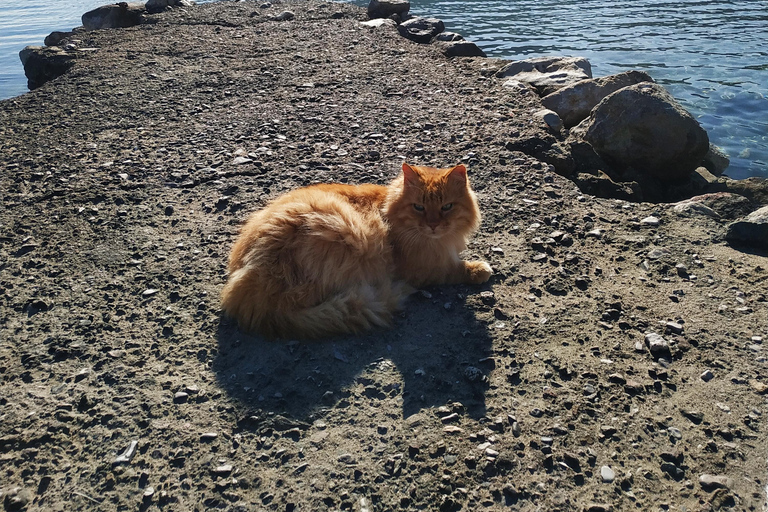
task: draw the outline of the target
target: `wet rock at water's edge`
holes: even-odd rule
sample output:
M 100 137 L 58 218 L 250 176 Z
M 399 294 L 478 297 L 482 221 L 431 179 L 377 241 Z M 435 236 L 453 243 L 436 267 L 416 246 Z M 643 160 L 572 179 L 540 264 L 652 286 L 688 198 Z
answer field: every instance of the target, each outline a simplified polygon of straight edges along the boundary
M 417 17 L 406 21 L 397 26 L 400 35 L 412 41 L 423 44 L 430 43 L 435 36 L 444 31 L 444 24 L 441 20 L 434 18 L 429 18 Z
M 588 60 L 582 57 L 542 57 L 511 62 L 496 73 L 497 78 L 507 78 L 514 77 L 514 80 L 532 85 L 540 95 L 548 95 L 564 87 L 586 79 L 592 78 L 591 66 Z
M 692 116 L 660 85 L 653 83 L 640 83 L 620 90 L 606 97 L 593 110 L 586 122 L 584 138 L 602 158 L 619 169 L 632 168 L 662 182 L 672 182 L 686 179 L 701 163 L 709 148 L 709 140 L 706 132 Z
M 45 47 L 39 46 L 26 46 L 19 54 L 28 81 L 27 85 L 30 90 L 36 89 L 45 83 L 60 76 L 72 67 L 76 58 L 73 53 L 56 46 Z
M 84 27 L 88 30 L 93 30 L 115 28 L 127 28 L 141 24 L 144 20 L 145 4 L 141 3 L 133 3 L 121 2 L 115 4 L 105 5 L 89 11 L 82 15 L 82 22 Z
M 410 0 L 371 0 L 367 9 L 369 19 L 386 18 L 395 15 L 402 19 L 406 17 L 410 9 Z
M 604 98 L 610 94 L 628 86 L 643 82 L 653 82 L 651 76 L 644 72 L 635 70 L 613 75 L 583 80 L 562 88 L 542 98 L 544 106 L 558 113 L 562 119 L 565 126 L 570 127 L 574 126 L 589 116 L 591 110 Z

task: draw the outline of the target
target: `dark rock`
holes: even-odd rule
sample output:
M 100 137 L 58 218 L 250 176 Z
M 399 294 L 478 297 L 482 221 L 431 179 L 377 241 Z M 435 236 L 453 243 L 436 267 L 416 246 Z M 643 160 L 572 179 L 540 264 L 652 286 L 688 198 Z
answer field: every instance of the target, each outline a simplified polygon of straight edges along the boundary
M 92 30 L 116 28 L 126 28 L 138 25 L 142 23 L 144 19 L 145 8 L 143 3 L 133 3 L 121 2 L 119 3 L 102 6 L 87 12 L 82 15 L 82 22 L 84 27 L 88 30 Z
M 458 41 L 439 41 L 436 43 L 447 57 L 486 57 L 485 52 L 474 43 L 469 41 L 460 40 Z
M 56 46 L 47 47 L 35 46 L 28 46 L 21 50 L 19 54 L 28 82 L 28 87 L 31 91 L 41 86 L 45 83 L 62 75 L 74 65 L 76 58 L 74 54 L 66 51 Z
M 584 138 L 603 159 L 620 169 L 633 168 L 639 172 L 664 182 L 670 182 L 687 178 L 700 164 L 709 147 L 709 140 L 706 132 L 693 117 L 678 104 L 661 85 L 650 83 L 643 83 L 624 88 L 606 97 L 592 111 L 588 119 Z
M 747 197 L 751 201 L 757 204 L 764 205 L 768 204 L 768 179 L 755 177 L 738 180 L 734 180 L 729 178 L 720 178 L 716 184 L 712 186 L 713 191 L 724 191 L 729 192 Z
M 434 18 L 415 17 L 398 25 L 398 30 L 401 36 L 418 43 L 426 44 L 431 42 L 435 36 L 444 31 L 444 24 L 441 20 Z
M 406 16 L 410 9 L 410 0 L 371 0 L 368 6 L 367 12 L 370 19 L 383 18 L 388 18 L 393 15 L 397 15 L 402 18 Z
M 753 212 L 743 219 L 732 223 L 728 227 L 726 238 L 729 242 L 753 247 L 768 248 L 768 206 L 765 206 Z
M 596 175 L 585 173 L 577 173 L 573 179 L 582 192 L 599 197 L 632 201 L 643 201 L 643 195 L 638 183 L 634 182 L 629 182 L 623 183 L 612 180 L 610 176 L 601 171 Z
M 73 31 L 65 32 L 58 31 L 54 31 L 44 38 L 44 46 L 58 46 L 61 41 L 73 35 L 74 33 Z
M 652 78 L 647 73 L 639 71 L 629 71 L 624 73 L 591 79 L 586 79 L 564 87 L 553 93 L 541 98 L 544 106 L 558 113 L 562 119 L 565 126 L 570 127 L 574 126 L 589 116 L 591 110 L 604 98 L 610 94 L 628 86 L 643 82 L 653 82 Z

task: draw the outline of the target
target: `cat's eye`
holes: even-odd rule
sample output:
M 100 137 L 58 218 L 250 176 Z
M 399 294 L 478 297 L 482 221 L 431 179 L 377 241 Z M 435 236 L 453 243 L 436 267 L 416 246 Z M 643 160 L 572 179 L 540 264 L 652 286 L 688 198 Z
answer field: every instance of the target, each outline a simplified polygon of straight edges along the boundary
M 424 210 L 424 206 L 419 204 L 413 204 L 413 208 L 417 211 L 419 212 L 423 212 Z
M 452 203 L 448 203 L 444 205 L 443 205 L 441 209 L 444 211 L 447 211 L 452 209 L 453 205 Z

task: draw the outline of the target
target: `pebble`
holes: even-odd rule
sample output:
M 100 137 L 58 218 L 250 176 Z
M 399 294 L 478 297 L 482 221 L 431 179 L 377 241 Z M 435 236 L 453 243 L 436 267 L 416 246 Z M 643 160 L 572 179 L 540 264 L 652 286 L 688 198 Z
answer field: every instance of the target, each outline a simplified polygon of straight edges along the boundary
M 649 349 L 651 353 L 655 356 L 665 353 L 669 351 L 669 345 L 667 341 L 660 335 L 656 333 L 650 332 L 645 334 L 645 342 Z
M 225 475 L 231 473 L 233 469 L 233 466 L 229 464 L 224 464 L 226 465 L 220 465 L 213 469 L 213 473 L 219 475 Z
M 211 441 L 217 438 L 218 434 L 215 432 L 209 432 L 205 433 L 202 433 L 200 437 L 202 441 Z
M 661 220 L 657 217 L 653 216 L 648 216 L 640 221 L 641 224 L 654 227 L 659 225 L 660 221 Z
M 615 479 L 615 472 L 608 466 L 602 466 L 600 470 L 600 474 L 603 482 L 606 483 L 612 483 Z
M 173 403 L 184 403 L 188 400 L 189 394 L 185 392 L 181 391 L 175 393 L 173 401 L 175 402 Z
M 683 332 L 683 325 L 679 323 L 669 321 L 671 322 L 666 322 L 665 327 L 667 333 L 680 334 L 684 333 Z
M 142 294 L 143 297 L 149 297 L 156 294 L 159 290 L 151 288 L 150 288 L 143 291 Z
M 768 385 L 765 384 L 755 379 L 749 380 L 749 384 L 752 389 L 759 394 L 764 394 L 768 393 Z
M 674 427 L 668 427 L 668 431 L 672 437 L 676 438 L 677 439 L 682 439 L 682 433 L 678 428 Z
M 663 248 L 655 248 L 648 252 L 647 257 L 650 259 L 659 259 L 666 256 L 670 256 L 671 252 L 667 249 Z
M 442 423 L 448 423 L 456 421 L 459 419 L 459 415 L 456 412 L 449 414 L 441 418 Z
M 450 425 L 445 427 L 444 427 L 443 431 L 447 434 L 454 434 L 464 432 L 462 431 L 464 430 L 459 427 Z
M 130 441 L 128 448 L 114 460 L 113 464 L 119 464 L 130 463 L 135 454 L 137 450 L 138 445 L 138 441 Z
M 730 488 L 732 484 L 732 480 L 728 477 L 723 475 L 716 475 L 702 474 L 699 478 L 699 482 L 702 487 L 706 490 L 712 490 L 720 488 Z
M 705 370 L 700 376 L 701 380 L 705 381 L 703 382 L 708 382 L 714 378 L 714 374 L 709 370 Z

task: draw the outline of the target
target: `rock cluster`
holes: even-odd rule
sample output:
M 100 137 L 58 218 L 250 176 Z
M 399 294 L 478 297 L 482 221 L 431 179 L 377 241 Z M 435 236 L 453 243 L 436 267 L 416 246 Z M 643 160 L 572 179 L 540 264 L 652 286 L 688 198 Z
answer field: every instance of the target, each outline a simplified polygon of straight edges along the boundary
M 371 0 L 368 6 L 368 15 L 371 21 L 363 22 L 364 25 L 372 27 L 395 26 L 402 37 L 421 44 L 434 43 L 440 47 L 445 55 L 449 57 L 485 57 L 486 53 L 474 43 L 465 40 L 460 34 L 450 33 L 446 34 L 444 23 L 440 20 L 435 18 L 415 17 L 409 15 L 410 5 L 409 0 Z M 392 20 L 393 23 L 378 21 L 383 19 Z

